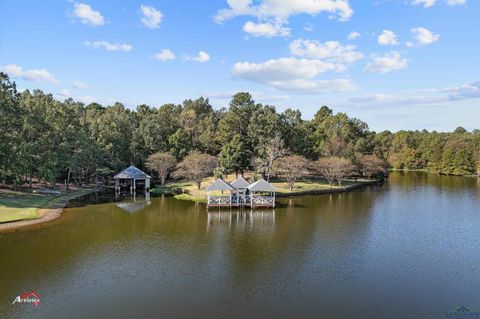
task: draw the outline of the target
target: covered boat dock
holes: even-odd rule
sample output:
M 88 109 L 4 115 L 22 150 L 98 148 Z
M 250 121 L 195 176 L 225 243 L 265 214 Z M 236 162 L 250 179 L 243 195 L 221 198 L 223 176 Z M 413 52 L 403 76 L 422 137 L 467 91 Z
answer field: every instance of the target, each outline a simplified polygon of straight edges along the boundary
M 207 194 L 207 207 L 249 207 L 253 208 L 260 207 L 275 207 L 275 188 L 269 183 L 263 179 L 261 179 L 251 184 L 241 177 L 240 177 L 230 183 L 228 183 L 221 179 L 216 180 L 206 188 Z
M 114 176 L 115 184 L 115 191 L 120 192 L 122 188 L 130 188 L 130 193 L 134 193 L 137 189 L 138 185 L 146 191 L 150 190 L 150 184 L 151 176 L 145 173 L 136 167 L 132 165 L 130 166 Z

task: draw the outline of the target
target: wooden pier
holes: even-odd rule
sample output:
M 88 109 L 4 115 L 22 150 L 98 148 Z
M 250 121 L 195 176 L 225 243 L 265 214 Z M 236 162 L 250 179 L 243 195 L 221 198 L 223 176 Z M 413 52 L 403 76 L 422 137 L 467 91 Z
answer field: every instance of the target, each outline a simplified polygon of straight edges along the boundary
M 248 184 L 243 178 L 239 178 L 229 184 L 221 179 L 218 179 L 213 183 L 207 187 L 208 196 L 207 199 L 207 208 L 214 207 L 222 208 L 241 207 L 257 208 L 260 207 L 275 207 L 275 188 L 269 183 L 262 179 L 252 184 Z

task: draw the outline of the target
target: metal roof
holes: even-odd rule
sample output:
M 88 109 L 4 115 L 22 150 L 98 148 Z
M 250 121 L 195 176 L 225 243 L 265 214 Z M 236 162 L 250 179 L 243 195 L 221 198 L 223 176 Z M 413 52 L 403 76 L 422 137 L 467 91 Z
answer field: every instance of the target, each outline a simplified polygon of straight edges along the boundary
M 132 165 L 130 166 L 114 176 L 114 179 L 149 179 L 152 177 L 150 176 L 139 169 Z
M 236 189 L 244 189 L 248 188 L 250 184 L 243 178 L 241 177 L 239 177 L 229 184 L 232 186 Z
M 249 186 L 248 189 L 251 191 L 258 191 L 275 192 L 276 190 L 272 185 L 263 179 L 261 179 L 257 181 Z
M 234 188 L 232 186 L 221 179 L 218 179 L 216 180 L 205 189 L 208 191 L 232 191 Z

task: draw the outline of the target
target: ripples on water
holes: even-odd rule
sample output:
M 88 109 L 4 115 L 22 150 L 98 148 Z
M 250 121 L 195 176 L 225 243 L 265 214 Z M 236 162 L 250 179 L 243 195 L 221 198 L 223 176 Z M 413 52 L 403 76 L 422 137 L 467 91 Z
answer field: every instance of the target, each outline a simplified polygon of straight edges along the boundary
M 121 318 L 204 318 L 445 318 L 447 312 L 461 305 L 480 311 L 480 185 L 478 179 L 428 175 L 421 173 L 393 173 L 388 183 L 345 194 L 282 198 L 275 210 L 207 211 L 204 205 L 164 197 L 115 200 L 108 196 L 96 195 L 91 201 L 104 203 L 66 209 L 63 218 L 46 227 L 0 235 L 0 318 L 102 318 L 115 316 Z M 16 296 L 34 289 L 42 298 L 40 306 L 10 304 Z

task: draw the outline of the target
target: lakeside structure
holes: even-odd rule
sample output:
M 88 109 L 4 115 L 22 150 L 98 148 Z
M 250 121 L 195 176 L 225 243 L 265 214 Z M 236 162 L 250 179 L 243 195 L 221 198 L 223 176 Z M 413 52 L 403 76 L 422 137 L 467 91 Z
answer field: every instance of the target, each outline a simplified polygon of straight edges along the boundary
M 261 179 L 251 184 L 241 177 L 239 177 L 232 182 L 228 183 L 221 179 L 217 179 L 206 188 L 207 194 L 207 207 L 249 207 L 253 208 L 260 207 L 275 207 L 275 195 L 276 189 L 269 183 L 263 179 Z
M 122 188 L 130 188 L 130 193 L 134 193 L 136 190 L 138 185 L 144 188 L 146 191 L 150 189 L 150 184 L 151 176 L 142 171 L 134 166 L 132 165 L 130 166 L 114 176 L 115 184 L 115 191 L 120 192 Z

